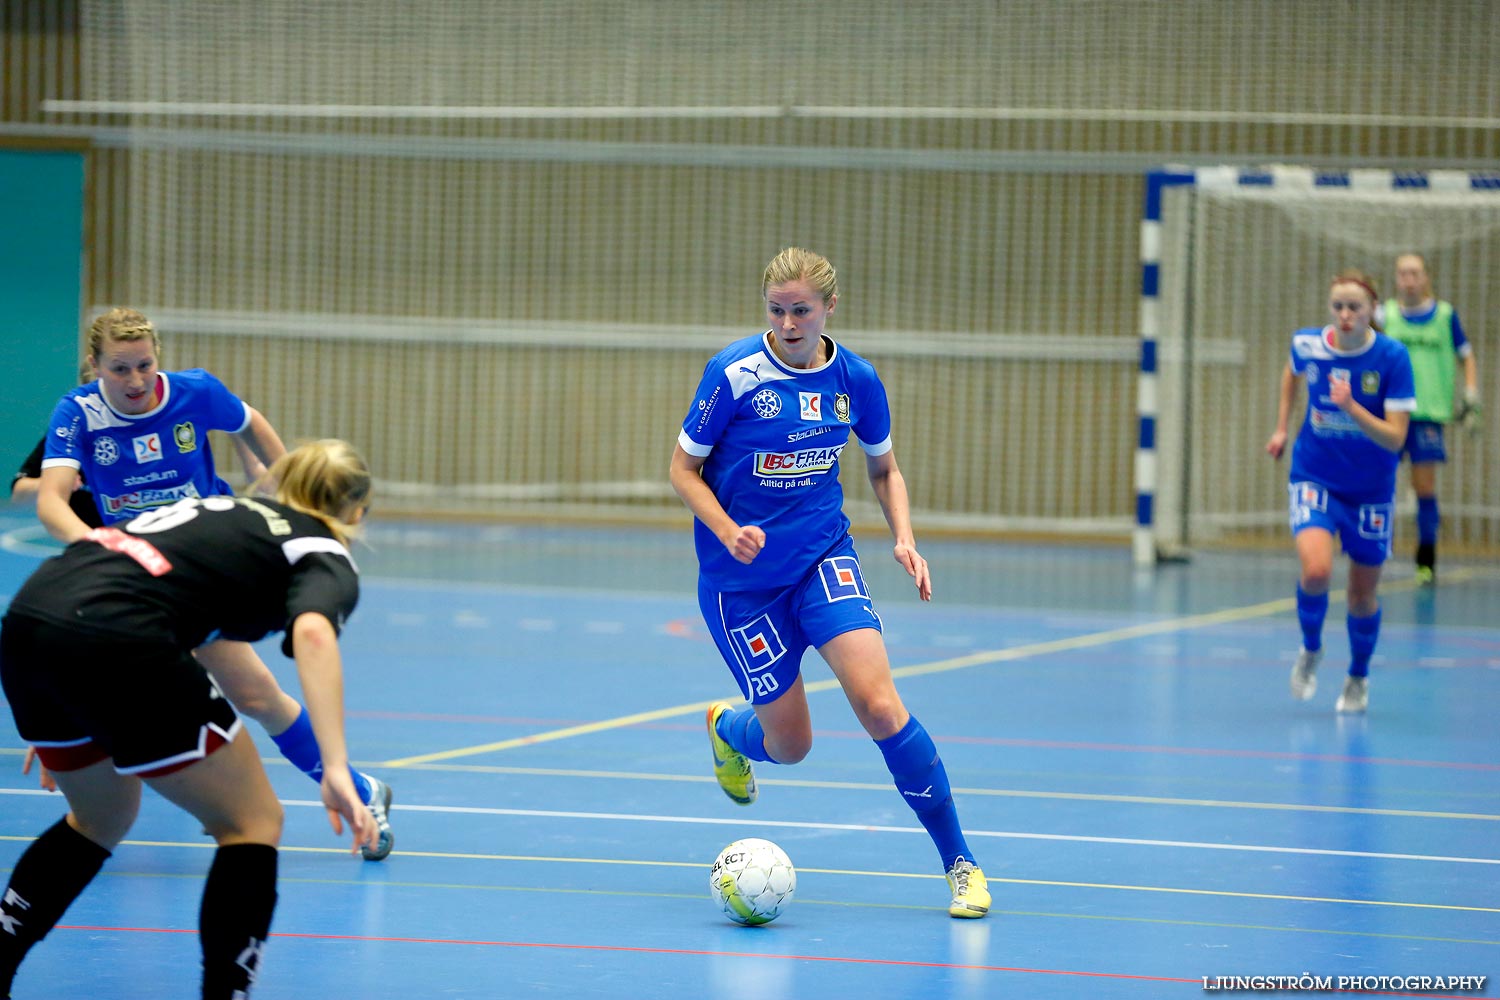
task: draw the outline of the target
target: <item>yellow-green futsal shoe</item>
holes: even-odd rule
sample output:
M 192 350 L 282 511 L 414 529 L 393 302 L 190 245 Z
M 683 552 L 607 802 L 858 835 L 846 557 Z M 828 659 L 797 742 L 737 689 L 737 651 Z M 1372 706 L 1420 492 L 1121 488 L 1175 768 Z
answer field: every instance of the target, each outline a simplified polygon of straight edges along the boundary
M 735 750 L 719 736 L 716 730 L 717 719 L 732 707 L 726 702 L 718 702 L 709 707 L 707 714 L 707 725 L 711 746 L 715 776 L 721 788 L 730 799 L 740 805 L 749 805 L 757 799 L 757 788 L 750 760 L 743 754 Z

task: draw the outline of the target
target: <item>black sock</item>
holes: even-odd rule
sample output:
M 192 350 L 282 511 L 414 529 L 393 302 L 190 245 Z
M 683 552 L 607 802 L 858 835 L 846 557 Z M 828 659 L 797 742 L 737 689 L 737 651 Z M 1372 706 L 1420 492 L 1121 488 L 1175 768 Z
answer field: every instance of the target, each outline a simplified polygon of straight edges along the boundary
M 1435 568 L 1435 543 L 1425 542 L 1418 545 L 1415 558 L 1416 565 L 1420 567 Z
M 218 848 L 204 888 L 199 925 L 203 956 L 203 1000 L 229 1000 L 237 994 L 247 995 L 256 978 L 277 898 L 276 888 L 278 855 L 276 847 L 259 844 L 235 844 Z
M 110 856 L 110 852 L 76 831 L 63 819 L 54 824 L 31 844 L 17 861 L 8 885 L 0 899 L 0 996 L 8 996 L 17 969 L 31 947 L 45 937 Z

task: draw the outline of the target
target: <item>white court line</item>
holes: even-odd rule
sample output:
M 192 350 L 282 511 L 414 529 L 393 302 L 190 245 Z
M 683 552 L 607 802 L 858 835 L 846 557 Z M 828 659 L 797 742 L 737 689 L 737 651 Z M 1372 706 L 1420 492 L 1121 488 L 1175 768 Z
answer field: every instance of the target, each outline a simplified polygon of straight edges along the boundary
M 1049 834 L 965 829 L 965 836 L 1009 839 L 1254 852 L 1469 864 L 1500 865 L 1500 858 L 1479 858 L 1305 848 L 1259 845 Z M 742 826 L 748 821 L 742 818 L 726 818 L 511 809 L 507 808 L 401 805 L 401 811 L 594 820 Z M 754 825 L 780 828 L 914 834 L 926 834 L 924 828 L 862 824 L 762 820 L 756 819 Z M 322 803 L 309 800 L 283 800 L 284 805 L 324 808 Z
M 1069 835 L 968 829 L 964 834 L 969 837 L 1205 850 L 1211 850 L 1464 864 L 1500 865 L 1500 858 L 1484 858 L 1355 851 L 1262 845 Z M 398 809 L 404 813 L 420 812 L 455 815 L 476 815 L 723 826 L 745 826 L 744 818 L 728 818 L 477 807 L 403 804 Z M 868 832 L 927 835 L 921 827 L 766 820 L 756 819 L 755 826 L 791 829 Z M 284 807 L 325 809 L 319 800 L 281 800 Z M 53 795 L 38 789 L 0 789 L 0 795 Z
M 60 545 L 53 543 L 45 528 L 39 524 L 33 524 L 0 533 L 0 550 L 18 554 L 44 558 L 61 553 L 62 549 Z M 34 544 L 32 539 L 46 539 L 49 544 Z

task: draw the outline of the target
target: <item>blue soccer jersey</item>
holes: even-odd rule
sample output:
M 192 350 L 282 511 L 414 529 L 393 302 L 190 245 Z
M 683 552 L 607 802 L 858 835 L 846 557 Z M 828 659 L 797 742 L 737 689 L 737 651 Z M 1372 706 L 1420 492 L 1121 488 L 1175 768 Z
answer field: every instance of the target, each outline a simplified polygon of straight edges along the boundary
M 1307 380 L 1308 410 L 1293 450 L 1289 481 L 1317 483 L 1348 502 L 1386 503 L 1394 499 L 1399 453 L 1386 450 L 1365 434 L 1352 417 L 1337 407 L 1328 396 L 1331 377 L 1349 381 L 1353 400 L 1382 420 L 1388 412 L 1412 412 L 1416 406 L 1413 372 L 1407 350 L 1399 341 L 1377 333 L 1366 346 L 1351 353 L 1337 349 L 1334 327 L 1298 329 L 1292 336 L 1290 355 L 1291 371 Z
M 793 369 L 776 359 L 765 332 L 733 343 L 709 361 L 679 436 L 679 444 L 687 454 L 706 459 L 701 474 L 727 513 L 740 525 L 759 525 L 766 533 L 766 546 L 750 565 L 739 564 L 702 522 L 695 521 L 695 544 L 702 574 L 720 591 L 755 590 L 791 586 L 849 531 L 839 479 L 839 460 L 852 430 L 863 451 L 875 457 L 891 450 L 889 405 L 883 385 L 869 362 L 824 336 L 830 358 L 814 369 Z
M 216 474 L 207 434 L 210 429 L 237 433 L 249 425 L 250 409 L 215 376 L 201 368 L 160 374 L 161 402 L 149 412 L 137 415 L 122 414 L 108 404 L 97 381 L 73 389 L 58 402 L 51 419 L 42 469 L 60 466 L 83 470 L 105 525 L 129 519 L 149 510 L 171 504 L 182 498 L 232 494 L 232 488 Z

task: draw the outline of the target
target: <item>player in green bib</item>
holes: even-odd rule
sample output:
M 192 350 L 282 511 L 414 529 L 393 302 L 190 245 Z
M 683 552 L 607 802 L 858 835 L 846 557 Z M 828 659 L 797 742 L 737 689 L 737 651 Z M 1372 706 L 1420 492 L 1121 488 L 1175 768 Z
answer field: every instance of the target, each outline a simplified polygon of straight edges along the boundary
M 1415 378 L 1417 409 L 1412 415 L 1403 451 L 1410 456 L 1412 486 L 1417 498 L 1418 543 L 1415 556 L 1417 582 L 1423 586 L 1435 583 L 1436 547 L 1440 518 L 1436 489 L 1437 465 L 1445 462 L 1444 425 L 1456 421 L 1472 432 L 1477 432 L 1480 413 L 1477 367 L 1473 351 L 1452 304 L 1435 298 L 1425 259 L 1415 252 L 1398 256 L 1395 266 L 1397 298 L 1385 301 L 1382 310 L 1384 332 L 1407 346 Z M 1455 388 L 1461 361 L 1464 383 L 1464 396 L 1455 400 Z

